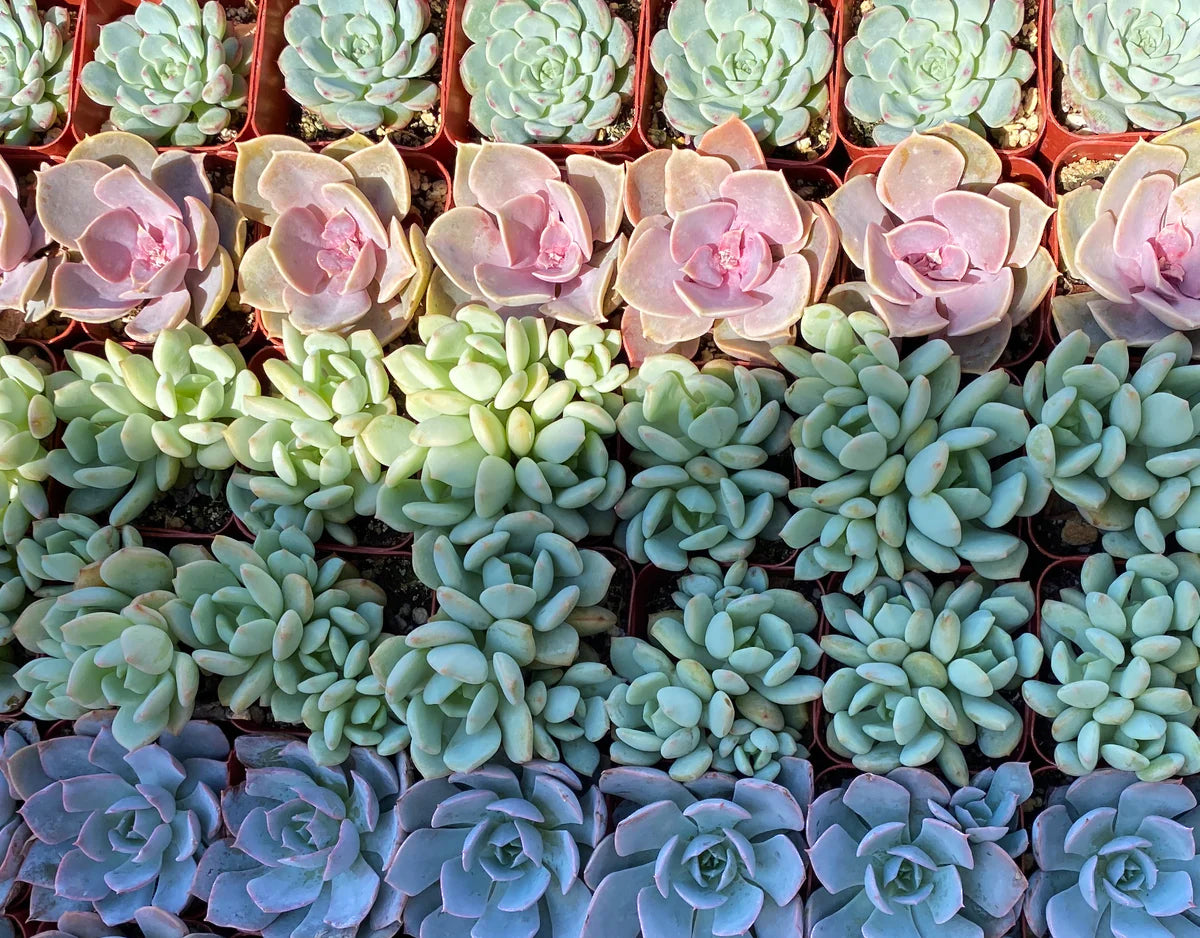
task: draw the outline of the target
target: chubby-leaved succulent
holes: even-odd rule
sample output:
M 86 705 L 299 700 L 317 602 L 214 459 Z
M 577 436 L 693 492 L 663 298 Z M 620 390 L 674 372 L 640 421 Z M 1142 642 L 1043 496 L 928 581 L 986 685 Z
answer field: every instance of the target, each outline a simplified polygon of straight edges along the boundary
M 0 487 L 0 540 L 6 545 L 14 545 L 27 534 L 32 523 L 46 516 L 50 509 L 45 483 L 50 474 L 47 448 L 58 425 L 49 378 L 52 365 L 37 354 L 11 351 L 0 341 Z
M 0 105 L 0 141 L 9 146 L 35 145 L 49 141 L 55 129 L 65 119 L 68 108 L 73 56 L 74 38 L 68 6 L 50 5 L 43 12 L 35 0 L 0 0 L 0 87 L 3 91 L 3 101 Z

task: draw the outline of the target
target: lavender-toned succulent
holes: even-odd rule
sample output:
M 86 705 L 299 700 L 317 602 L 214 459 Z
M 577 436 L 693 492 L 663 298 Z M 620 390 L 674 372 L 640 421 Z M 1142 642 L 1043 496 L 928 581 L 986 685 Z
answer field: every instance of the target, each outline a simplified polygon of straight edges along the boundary
M 902 141 L 889 155 L 878 173 L 857 175 L 825 200 L 849 259 L 863 272 L 863 280 L 844 284 L 831 291 L 829 299 L 848 312 L 871 309 L 884 320 L 892 337 L 940 336 L 951 344 L 968 372 L 977 373 L 991 369 L 1007 347 L 1014 328 L 1026 320 L 1042 302 L 1055 278 L 1055 264 L 1040 241 L 1052 211 L 1038 194 L 1016 182 L 1001 182 L 1001 162 L 989 144 L 975 133 L 952 123 Z
M 468 0 L 461 10 L 461 27 L 471 45 L 463 54 L 459 66 L 462 83 L 470 98 L 469 121 L 485 138 L 512 143 L 588 143 L 614 124 L 634 90 L 635 42 L 632 27 L 600 0 Z
M 197 0 L 161 0 L 145 9 L 139 4 L 134 11 L 101 26 L 94 59 L 83 66 L 78 77 L 81 88 L 94 102 L 110 108 L 107 123 L 117 130 L 135 133 L 152 143 L 185 147 L 204 146 L 233 125 L 237 114 L 244 111 L 249 91 L 248 80 L 254 41 L 252 24 L 230 23 L 220 0 L 208 0 L 202 8 Z
M 1041 938 L 1148 938 L 1152 936 L 1179 938 L 1193 934 L 1199 925 L 1194 884 L 1200 875 L 1200 823 L 1195 782 L 1141 782 L 1132 774 L 1103 769 L 1048 792 L 1045 809 L 1034 820 L 1032 830 L 1033 854 L 1037 868 L 1030 881 L 1024 916 L 1032 934 Z
M 1139 141 L 1120 159 L 1101 185 L 1085 184 L 1060 196 L 1056 223 L 1060 258 L 1067 276 L 1082 283 L 1052 299 L 1053 316 L 1061 336 L 1080 328 L 1088 332 L 1095 347 L 1108 338 L 1124 339 L 1137 348 L 1154 344 L 1174 331 L 1192 332 L 1200 328 L 1200 222 L 1197 218 L 1200 183 L 1196 181 L 1200 158 L 1200 134 L 1196 125 L 1186 125 L 1149 142 Z
M 384 878 L 393 862 L 402 836 L 397 800 L 405 783 L 394 762 L 360 747 L 351 747 L 345 766 L 321 766 L 302 743 L 274 734 L 243 735 L 235 741 L 234 753 L 246 779 L 223 793 L 219 811 L 230 836 L 214 840 L 200 859 L 190 891 L 208 904 L 207 920 L 216 925 L 269 938 L 389 938 L 398 932 L 401 896 Z
M 178 915 L 186 905 L 199 858 L 220 829 L 219 795 L 226 783 L 227 739 L 216 725 L 201 721 L 185 722 L 177 734 L 164 734 L 157 743 L 129 753 L 113 736 L 111 714 L 90 714 L 75 721 L 73 735 L 47 739 L 16 751 L 7 762 L 6 778 L 23 804 L 20 811 L 33 836 L 18 878 L 31 886 L 30 919 L 53 922 L 66 912 L 95 911 L 108 926 L 130 921 L 147 905 Z
M 403 225 L 412 205 L 409 171 L 395 147 L 387 139 L 374 144 L 357 133 L 316 153 L 299 139 L 273 134 L 239 143 L 232 195 L 248 218 L 270 228 L 269 234 L 251 245 L 238 269 L 241 301 L 258 309 L 268 335 L 280 339 L 285 320 L 304 334 L 320 331 L 344 334 L 369 328 L 383 344 L 392 341 L 409 325 L 427 287 L 432 265 L 418 224 Z
M 197 932 L 175 915 L 153 906 L 148 906 L 134 912 L 135 930 L 128 925 L 113 927 L 106 925 L 100 916 L 89 912 L 64 912 L 53 927 L 40 933 L 47 938 L 217 938 L 208 932 Z
M 820 885 L 808 903 L 807 924 L 812 938 L 856 938 L 860 936 L 957 934 L 1001 938 L 1017 923 L 1027 882 L 1014 858 L 997 841 L 978 836 L 975 820 L 961 817 L 950 808 L 952 794 L 936 776 L 916 768 L 899 768 L 886 775 L 860 775 L 841 787 L 818 796 L 808 815 L 809 861 Z
M 957 2 L 944 5 L 926 0 L 880 0 L 862 17 L 856 32 L 845 47 L 845 66 L 849 75 L 845 89 L 845 108 L 857 120 L 870 126 L 874 143 L 881 145 L 899 144 L 914 132 L 923 132 L 951 122 L 963 125 L 977 133 L 1011 123 L 1019 112 L 1023 86 L 1034 75 L 1035 63 L 1030 53 L 1014 44 L 1024 22 L 1025 6 L 1018 0 L 988 0 L 978 3 Z
M 627 241 L 622 233 L 624 165 L 581 154 L 568 155 L 562 170 L 549 157 L 528 147 L 502 143 L 462 144 L 457 149 L 453 194 L 455 206 L 432 222 L 426 245 L 437 265 L 431 281 L 428 302 L 430 312 L 448 316 L 464 304 L 481 303 L 510 315 L 534 314 L 572 324 L 602 324 L 620 301 L 611 287 Z
M 133 341 L 150 342 L 160 333 L 189 321 L 204 327 L 223 309 L 234 285 L 234 269 L 241 258 L 247 225 L 239 210 L 224 196 L 214 191 L 204 168 L 204 155 L 175 150 L 158 154 L 150 143 L 131 133 L 110 132 L 94 135 L 75 145 L 65 161 L 38 172 L 36 201 L 38 222 L 66 254 L 52 273 L 49 305 L 64 316 L 84 322 L 108 323 L 127 318 L 124 334 Z
M 1089 3 L 1054 0 L 1050 38 L 1061 73 L 1063 106 L 1069 108 L 1066 119 L 1071 129 L 1111 134 L 1135 130 L 1167 131 L 1200 115 L 1200 12 L 1186 0 L 1146 0 L 1131 4 L 1116 0 L 1101 0 Z
M 828 77 L 835 58 L 829 18 L 820 5 L 812 0 L 787 0 L 783 2 L 707 3 L 702 0 L 678 0 L 671 5 L 666 25 L 655 34 L 650 47 L 651 63 L 658 78 L 665 84 L 662 109 L 667 122 L 678 132 L 697 137 L 734 115 L 741 119 L 770 147 L 785 147 L 805 136 L 813 120 L 828 117 L 830 93 Z
M 0 4 L 0 86 L 4 92 L 4 99 L 0 106 L 0 141 L 7 145 L 21 146 L 49 142 L 55 135 L 51 133 L 64 119 L 68 109 L 74 46 L 71 19 L 68 6 L 50 5 L 43 12 L 35 0 L 3 0 Z
M 429 30 L 431 12 L 428 0 L 393 0 L 385 3 L 359 2 L 347 4 L 323 0 L 302 0 L 284 16 L 283 29 L 287 42 L 278 59 L 286 92 L 301 105 L 315 112 L 329 129 L 346 129 L 361 133 L 387 133 L 407 126 L 417 112 L 429 110 L 438 102 L 438 83 L 426 79 L 439 59 L 439 38 Z
M 616 288 L 628 306 L 622 320 L 623 335 L 635 365 L 654 352 L 693 352 L 697 340 L 710 333 L 721 350 L 737 359 L 770 362 L 769 347 L 794 340 L 794 328 L 804 309 L 823 294 L 837 254 L 837 233 L 825 208 L 796 196 L 781 171 L 766 171 L 764 156 L 751 128 L 734 116 L 698 139 L 695 150 L 654 151 L 631 163 L 625 175 L 625 207 L 634 227 L 627 254 L 618 271 Z
M 0 910 L 5 910 L 13 899 L 18 882 L 17 878 L 28 849 L 31 836 L 31 830 L 19 812 L 19 794 L 9 778 L 11 762 L 18 751 L 39 741 L 40 737 L 37 726 L 32 721 L 18 721 L 5 726 L 0 747 Z
M 803 903 L 800 892 L 805 876 L 803 833 L 813 793 L 813 771 L 808 761 L 784 758 L 777 780 L 738 779 L 712 772 L 684 786 L 654 768 L 616 768 L 602 774 L 598 788 L 614 802 L 615 831 L 601 842 L 587 865 L 583 878 L 595 891 L 580 937 L 707 938 L 714 935 L 770 938 L 803 933 Z
M 10 166 L 0 156 L 0 311 L 11 310 L 11 314 L 1 313 L 10 336 L 15 336 L 24 321 L 42 318 L 49 313 L 50 272 L 54 263 L 45 250 L 51 244 L 45 230 L 37 221 L 33 201 L 23 192 Z
M 572 770 L 561 764 L 539 762 L 515 769 L 493 764 L 444 779 L 425 779 L 403 793 L 397 809 L 404 837 L 388 876 L 388 884 L 403 896 L 402 923 L 407 934 L 428 936 L 486 934 L 499 936 L 538 935 L 548 938 L 580 936 L 592 892 L 579 876 L 607 829 L 607 809 L 601 790 L 586 786 Z

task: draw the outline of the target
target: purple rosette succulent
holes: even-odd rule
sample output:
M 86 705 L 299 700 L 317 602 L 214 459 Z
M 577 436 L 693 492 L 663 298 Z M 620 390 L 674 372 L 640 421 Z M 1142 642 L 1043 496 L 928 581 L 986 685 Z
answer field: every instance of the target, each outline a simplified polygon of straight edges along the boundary
M 38 727 L 31 721 L 25 720 L 11 723 L 4 729 L 2 743 L 0 747 L 0 911 L 6 909 L 12 899 L 18 876 L 31 836 L 29 827 L 19 813 L 19 796 L 9 779 L 10 763 L 13 757 L 20 749 L 39 741 Z
M 0 157 L 0 311 L 13 310 L 21 317 L 33 318 L 48 311 L 46 304 L 49 282 L 50 260 L 43 251 L 51 242 L 31 207 L 23 203 L 17 180 L 7 162 Z M 7 330 L 11 338 L 16 330 Z

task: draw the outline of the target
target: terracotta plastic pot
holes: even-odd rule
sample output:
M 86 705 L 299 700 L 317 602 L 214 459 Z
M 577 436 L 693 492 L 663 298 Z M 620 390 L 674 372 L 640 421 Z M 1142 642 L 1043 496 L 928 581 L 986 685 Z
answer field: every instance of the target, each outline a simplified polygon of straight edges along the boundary
M 61 155 L 68 151 L 73 143 L 72 122 L 76 96 L 80 94 L 75 72 L 80 55 L 80 40 L 82 33 L 82 18 L 79 7 L 80 0 L 38 0 L 38 9 L 43 12 L 55 6 L 63 6 L 75 15 L 74 31 L 70 39 L 70 43 L 74 50 L 68 97 L 68 108 L 58 134 L 54 138 L 39 144 L 21 146 L 17 145 L 0 144 L 0 158 L 10 158 L 15 154 L 36 154 L 44 156 Z
M 460 59 L 471 44 L 462 29 L 461 16 L 465 0 L 449 0 L 443 54 L 447 60 L 441 91 L 441 104 L 443 124 L 450 150 L 464 143 L 480 142 L 481 137 L 469 121 L 470 96 L 463 85 L 459 70 Z M 629 132 L 618 141 L 605 144 L 532 144 L 536 148 L 554 159 L 562 159 L 574 153 L 604 156 L 639 155 L 643 148 L 636 129 L 640 120 L 640 83 L 643 79 L 635 50 L 635 77 L 631 101 L 633 108 L 632 121 Z M 649 2 L 644 2 L 637 22 L 629 24 L 635 32 L 635 49 L 643 42 L 647 30 Z
M 299 0 L 261 0 L 258 31 L 255 46 L 255 69 L 251 86 L 251 110 L 252 136 L 279 134 L 294 136 L 302 108 L 285 90 L 284 77 L 278 66 L 279 56 L 287 44 L 284 34 L 284 18 Z M 437 132 L 419 147 L 397 146 L 398 150 L 407 157 L 415 152 L 439 155 L 453 151 L 446 141 L 444 102 L 441 106 L 442 120 Z M 437 72 L 430 80 L 440 81 L 440 88 L 444 89 L 451 63 L 446 51 L 447 42 L 443 44 Z M 309 145 L 318 151 L 335 140 L 311 141 Z M 447 31 L 449 14 L 447 10 Z
M 655 117 L 659 78 L 652 66 L 650 51 L 654 35 L 667 24 L 667 13 L 675 0 L 644 0 L 642 11 L 642 29 L 638 44 L 638 109 L 637 132 L 641 147 L 647 150 L 664 149 L 652 141 L 651 130 Z M 769 152 L 765 154 L 771 162 L 781 168 L 785 166 L 815 166 L 829 163 L 837 148 L 841 120 L 837 114 L 841 106 L 841 78 L 836 60 L 828 73 L 830 108 L 827 145 L 813 159 L 804 159 L 789 155 L 795 151 L 791 146 L 781 148 L 775 153 Z M 837 44 L 844 13 L 841 0 L 816 0 L 830 19 L 830 38 Z

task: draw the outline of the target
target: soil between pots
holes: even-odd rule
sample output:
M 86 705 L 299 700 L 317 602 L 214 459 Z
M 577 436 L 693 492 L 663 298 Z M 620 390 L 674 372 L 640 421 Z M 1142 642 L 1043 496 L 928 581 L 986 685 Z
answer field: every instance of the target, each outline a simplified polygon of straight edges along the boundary
M 360 576 L 375 583 L 383 589 L 388 597 L 384 612 L 383 635 L 405 635 L 429 621 L 431 613 L 433 592 L 417 580 L 409 556 L 398 555 L 357 555 L 346 558 L 356 567 Z
M 194 480 L 161 494 L 134 522 L 137 527 L 152 528 L 181 533 L 213 534 L 222 530 L 230 521 L 232 514 L 225 499 L 223 485 L 218 490 L 218 495 L 214 497 L 200 490 Z

